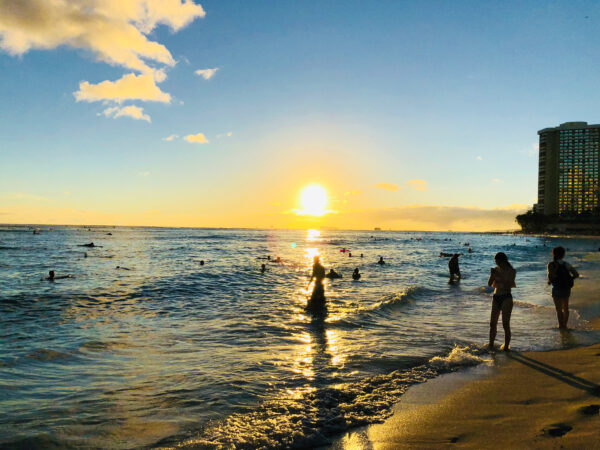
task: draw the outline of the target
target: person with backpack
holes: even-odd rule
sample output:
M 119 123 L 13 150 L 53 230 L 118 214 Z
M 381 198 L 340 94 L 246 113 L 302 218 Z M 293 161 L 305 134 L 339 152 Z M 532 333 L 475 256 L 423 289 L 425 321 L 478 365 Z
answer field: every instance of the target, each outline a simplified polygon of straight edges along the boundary
M 555 305 L 559 327 L 562 330 L 567 329 L 567 324 L 569 316 L 569 299 L 572 288 L 574 284 L 574 279 L 579 277 L 578 272 L 568 263 L 564 261 L 565 251 L 564 247 L 558 246 L 552 250 L 553 261 L 549 262 L 547 267 L 548 277 L 548 284 L 552 284 L 552 297 Z

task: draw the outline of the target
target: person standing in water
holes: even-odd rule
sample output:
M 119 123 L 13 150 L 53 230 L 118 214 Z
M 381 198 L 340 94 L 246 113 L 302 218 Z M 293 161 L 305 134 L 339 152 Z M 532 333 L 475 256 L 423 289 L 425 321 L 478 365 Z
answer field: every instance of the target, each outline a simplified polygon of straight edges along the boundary
M 498 265 L 490 270 L 490 276 L 488 280 L 488 286 L 494 287 L 494 291 L 492 305 L 488 348 L 493 351 L 494 343 L 497 332 L 497 325 L 500 314 L 502 314 L 502 320 L 505 336 L 505 342 L 501 349 L 508 352 L 511 338 L 510 320 L 513 306 L 513 301 L 511 289 L 516 286 L 515 281 L 516 275 L 516 271 L 509 262 L 506 253 L 500 252 L 495 255 L 495 262 Z
M 459 265 L 459 261 L 458 259 L 461 255 L 462 254 L 454 253 L 449 261 L 448 265 L 450 274 L 450 278 L 449 282 L 450 284 L 454 283 L 454 277 L 456 276 L 459 281 L 461 279 L 461 275 Z
M 325 268 L 321 265 L 319 256 L 314 256 L 313 263 L 313 268 L 311 277 L 309 281 L 309 286 L 313 279 L 315 280 L 313 291 L 308 303 L 307 307 L 312 310 L 322 310 L 325 306 L 325 301 L 324 288 L 323 281 L 326 275 L 325 272 Z
M 555 305 L 559 327 L 562 330 L 567 329 L 567 324 L 569 317 L 569 299 L 572 288 L 574 284 L 574 279 L 579 277 L 578 272 L 568 263 L 564 261 L 565 251 L 564 247 L 558 246 L 552 250 L 553 261 L 549 262 L 547 266 L 548 280 L 548 284 L 552 284 L 552 297 Z

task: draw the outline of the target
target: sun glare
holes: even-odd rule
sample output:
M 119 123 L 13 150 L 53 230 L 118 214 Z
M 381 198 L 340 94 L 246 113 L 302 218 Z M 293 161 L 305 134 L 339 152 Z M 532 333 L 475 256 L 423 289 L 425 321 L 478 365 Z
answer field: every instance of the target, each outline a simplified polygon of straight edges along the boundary
M 298 214 L 314 216 L 321 216 L 327 213 L 327 207 L 328 199 L 326 190 L 321 186 L 317 184 L 313 184 L 305 187 L 301 192 L 300 197 L 300 203 L 301 209 Z

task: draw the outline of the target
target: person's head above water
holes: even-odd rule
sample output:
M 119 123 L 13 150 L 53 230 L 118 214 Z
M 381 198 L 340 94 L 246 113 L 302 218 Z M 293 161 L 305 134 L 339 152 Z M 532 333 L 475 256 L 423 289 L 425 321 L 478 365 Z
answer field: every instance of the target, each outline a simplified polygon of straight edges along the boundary
M 55 272 L 52 270 L 50 270 L 49 273 L 49 279 L 54 279 L 55 277 Z
M 204 265 L 205 264 L 204 260 L 201 260 L 200 263 L 200 265 Z
M 561 246 L 556 246 L 552 251 L 552 255 L 554 260 L 559 260 L 564 258 L 565 254 L 565 249 Z
M 355 268 L 354 271 L 354 273 L 358 273 L 359 272 L 359 268 Z

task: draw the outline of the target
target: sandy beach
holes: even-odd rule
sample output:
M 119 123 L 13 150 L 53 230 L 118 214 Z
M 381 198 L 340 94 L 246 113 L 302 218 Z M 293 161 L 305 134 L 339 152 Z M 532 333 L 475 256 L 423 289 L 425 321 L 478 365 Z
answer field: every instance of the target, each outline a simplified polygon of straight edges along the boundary
M 377 449 L 461 447 L 468 448 L 558 448 L 595 449 L 600 447 L 600 343 L 591 346 L 546 352 L 522 352 L 497 353 L 490 364 L 442 376 L 410 389 L 394 408 L 392 416 L 382 424 L 376 424 L 348 434 L 332 445 L 334 449 L 350 448 Z M 598 283 L 594 281 L 597 277 L 591 275 L 580 281 L 572 297 L 572 306 L 584 312 L 592 328 L 598 331 Z

